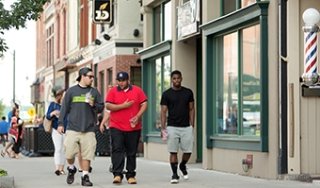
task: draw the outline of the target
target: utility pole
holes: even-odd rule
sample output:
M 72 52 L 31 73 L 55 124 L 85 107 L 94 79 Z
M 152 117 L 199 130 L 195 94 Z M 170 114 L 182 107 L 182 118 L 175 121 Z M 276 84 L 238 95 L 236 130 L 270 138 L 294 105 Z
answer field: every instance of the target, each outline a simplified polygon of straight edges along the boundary
M 15 103 L 15 49 L 13 52 L 13 103 Z

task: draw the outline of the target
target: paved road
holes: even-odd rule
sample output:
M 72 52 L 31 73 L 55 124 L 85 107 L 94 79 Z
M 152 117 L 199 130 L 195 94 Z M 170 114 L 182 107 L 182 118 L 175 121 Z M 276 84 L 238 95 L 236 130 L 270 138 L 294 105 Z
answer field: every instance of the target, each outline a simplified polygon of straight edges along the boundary
M 90 178 L 94 185 L 93 187 L 109 188 L 112 187 L 128 187 L 151 188 L 173 187 L 178 188 L 223 188 L 233 187 L 242 188 L 268 188 L 289 188 L 320 187 L 320 184 L 281 180 L 268 180 L 249 177 L 233 174 L 225 173 L 201 169 L 200 164 L 192 164 L 188 166 L 190 179 L 186 181 L 180 179 L 180 183 L 173 185 L 169 183 L 171 174 L 170 166 L 167 163 L 147 160 L 141 157 L 137 161 L 138 164 L 137 175 L 138 184 L 134 185 L 130 185 L 125 181 L 120 185 L 112 185 L 112 175 L 108 170 L 110 163 L 110 157 L 96 157 L 95 161 L 92 162 L 93 171 Z M 71 185 L 66 185 L 66 175 L 60 176 L 56 176 L 54 173 L 53 157 L 35 157 L 31 158 L 22 156 L 20 159 L 0 158 L 0 167 L 8 171 L 10 176 L 14 176 L 15 186 L 17 188 L 59 188 L 81 187 L 80 180 L 80 173 L 77 173 L 75 177 L 75 182 Z

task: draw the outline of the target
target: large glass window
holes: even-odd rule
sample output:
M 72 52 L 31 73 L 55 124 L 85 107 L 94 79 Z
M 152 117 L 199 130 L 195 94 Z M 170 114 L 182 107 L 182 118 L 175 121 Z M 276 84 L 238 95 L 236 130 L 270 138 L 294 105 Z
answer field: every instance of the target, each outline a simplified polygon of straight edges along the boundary
M 165 3 L 161 4 L 153 9 L 154 23 L 153 27 L 154 31 L 154 44 L 167 40 L 170 40 L 172 37 L 172 28 L 171 23 L 172 19 L 171 12 L 171 1 L 166 1 Z
M 218 120 L 217 133 L 222 134 L 233 134 L 255 136 L 260 136 L 260 86 L 260 73 L 261 69 L 259 57 L 260 57 L 260 24 L 251 26 L 226 35 L 222 36 L 221 44 L 223 51 L 222 61 L 219 61 L 218 70 L 219 78 L 218 87 L 221 88 L 220 93 L 221 97 L 217 98 L 218 109 L 217 114 Z
M 156 95 L 155 101 L 156 111 L 156 127 L 154 128 L 159 128 L 161 127 L 160 116 L 160 102 L 162 94 L 162 92 L 170 87 L 170 81 L 171 63 L 170 56 L 168 55 L 157 59 L 156 59 L 155 63 L 156 75 L 155 74 L 156 77 L 155 82 L 156 80 L 156 85 L 155 89 L 156 89 L 155 95 Z

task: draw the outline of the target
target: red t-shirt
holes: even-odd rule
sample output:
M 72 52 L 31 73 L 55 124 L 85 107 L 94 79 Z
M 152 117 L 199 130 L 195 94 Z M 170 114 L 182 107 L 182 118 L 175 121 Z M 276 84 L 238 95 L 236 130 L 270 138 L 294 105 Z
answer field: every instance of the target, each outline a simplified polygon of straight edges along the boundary
M 109 127 L 112 128 L 116 128 L 123 131 L 131 131 L 140 130 L 142 126 L 140 120 L 139 122 L 133 129 L 130 124 L 130 119 L 136 115 L 139 111 L 142 103 L 148 100 L 145 94 L 142 89 L 138 87 L 130 84 L 128 90 L 122 90 L 118 87 L 113 87 L 108 93 L 106 97 L 106 102 L 108 103 L 117 104 L 121 104 L 125 102 L 126 100 L 131 101 L 133 100 L 134 102 L 132 106 L 128 108 L 116 111 L 111 111 L 110 114 L 110 118 Z

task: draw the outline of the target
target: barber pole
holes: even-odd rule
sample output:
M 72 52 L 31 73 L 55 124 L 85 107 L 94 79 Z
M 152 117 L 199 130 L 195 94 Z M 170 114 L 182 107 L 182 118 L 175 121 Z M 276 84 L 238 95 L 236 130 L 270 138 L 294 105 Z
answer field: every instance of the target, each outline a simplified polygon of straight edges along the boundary
M 304 35 L 304 72 L 302 76 L 302 77 L 304 84 L 310 86 L 316 84 L 318 81 L 319 76 L 317 72 L 318 67 L 317 56 L 317 42 L 318 44 L 317 37 L 317 33 L 319 30 L 319 28 L 317 24 L 319 22 L 320 18 L 320 14 L 317 9 L 312 8 L 308 8 L 310 9 L 305 10 L 303 14 L 303 19 L 305 23 L 305 26 L 303 27 Z
M 308 74 L 317 73 L 317 66 L 318 68 L 317 61 L 317 32 L 312 31 L 310 32 L 305 32 L 304 35 L 305 41 L 304 39 L 305 46 L 304 44 L 305 53 L 304 72 L 304 73 Z

